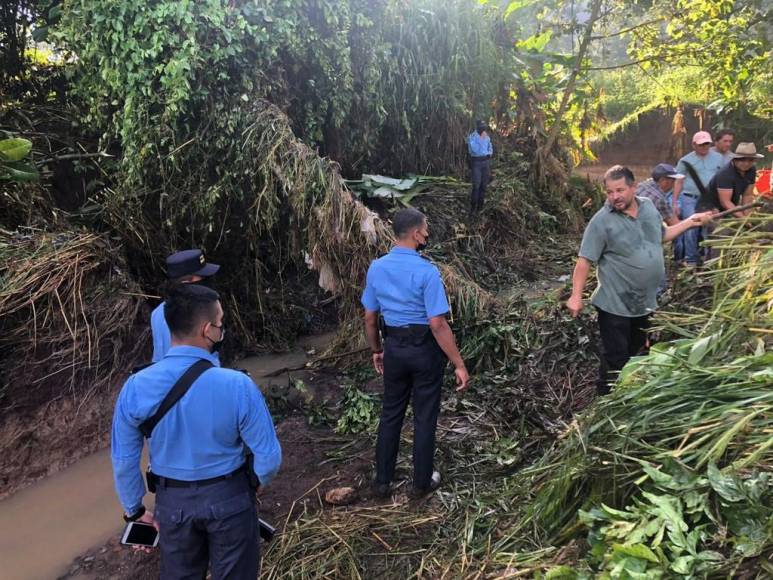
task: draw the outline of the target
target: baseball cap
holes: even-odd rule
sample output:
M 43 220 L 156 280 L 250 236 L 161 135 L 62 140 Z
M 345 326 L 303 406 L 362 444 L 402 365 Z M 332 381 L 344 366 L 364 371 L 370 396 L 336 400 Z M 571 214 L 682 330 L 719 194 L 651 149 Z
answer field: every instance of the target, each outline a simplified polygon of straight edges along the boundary
M 674 179 L 681 179 L 685 177 L 683 174 L 678 173 L 675 167 L 669 164 L 665 163 L 660 163 L 653 168 L 651 175 L 654 181 L 657 181 L 663 177 L 666 177 Z
M 704 131 L 700 131 L 695 133 L 692 139 L 692 144 L 698 144 L 713 143 L 713 140 L 709 132 Z

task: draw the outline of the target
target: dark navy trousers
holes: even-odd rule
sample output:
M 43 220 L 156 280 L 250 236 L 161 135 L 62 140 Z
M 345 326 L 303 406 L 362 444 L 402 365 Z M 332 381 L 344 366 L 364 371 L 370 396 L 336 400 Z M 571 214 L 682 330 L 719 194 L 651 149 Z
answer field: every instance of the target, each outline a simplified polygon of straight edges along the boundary
M 212 580 L 254 580 L 258 577 L 260 560 L 258 524 L 255 495 L 249 484 L 246 474 L 242 472 L 231 478 L 205 486 L 184 488 L 158 486 L 154 516 L 160 526 L 161 580 L 204 580 L 209 564 Z
M 486 189 L 491 178 L 491 163 L 490 159 L 477 158 L 473 158 L 471 162 L 471 179 L 472 183 L 471 196 L 471 211 L 474 212 L 482 210 L 484 203 Z
M 401 430 L 408 403 L 412 398 L 414 419 L 414 436 L 413 453 L 414 473 L 413 484 L 415 488 L 423 489 L 429 487 L 433 468 L 436 426 L 439 413 L 443 375 L 447 359 L 428 328 L 423 336 L 392 336 L 388 334 L 384 342 L 384 391 L 382 411 L 379 424 L 376 448 L 376 483 L 389 483 L 393 481 L 400 440 Z

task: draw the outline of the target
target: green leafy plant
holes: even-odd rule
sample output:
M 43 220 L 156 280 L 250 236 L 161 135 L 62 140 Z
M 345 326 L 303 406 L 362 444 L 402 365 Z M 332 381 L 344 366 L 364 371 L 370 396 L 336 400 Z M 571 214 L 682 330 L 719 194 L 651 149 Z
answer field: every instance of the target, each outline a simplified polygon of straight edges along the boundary
M 379 413 L 378 399 L 373 395 L 364 392 L 353 385 L 347 385 L 340 405 L 342 411 L 335 428 L 338 434 L 370 432 L 374 431 L 377 424 Z
M 29 156 L 32 150 L 32 142 L 26 139 L 20 138 L 7 138 L 0 140 L 0 181 L 26 182 L 37 181 L 39 177 L 36 167 L 31 163 L 25 159 Z
M 590 558 L 603 572 L 601 578 L 658 578 L 676 574 L 686 578 L 702 577 L 725 561 L 725 556 L 717 549 L 729 547 L 744 557 L 758 556 L 771 538 L 770 526 L 773 522 L 771 474 L 763 472 L 755 472 L 744 477 L 731 469 L 721 471 L 712 463 L 701 476 L 675 461 L 669 461 L 660 469 L 642 463 L 648 481 L 622 511 L 603 504 L 588 511 L 579 511 L 580 522 L 589 528 Z M 727 522 L 727 531 L 721 536 L 714 533 L 719 522 Z

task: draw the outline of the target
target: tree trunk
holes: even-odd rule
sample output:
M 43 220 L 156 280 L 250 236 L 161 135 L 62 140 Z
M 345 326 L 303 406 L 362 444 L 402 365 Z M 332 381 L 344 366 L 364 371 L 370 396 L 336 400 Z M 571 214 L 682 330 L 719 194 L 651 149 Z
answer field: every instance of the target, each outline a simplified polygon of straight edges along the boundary
M 551 151 L 560 133 L 562 119 L 569 105 L 569 100 L 576 85 L 577 79 L 582 69 L 582 64 L 589 47 L 591 40 L 594 26 L 599 17 L 603 0 L 593 0 L 591 4 L 591 14 L 583 32 L 583 36 L 579 47 L 575 66 L 572 72 L 563 95 L 559 108 L 542 149 L 546 155 Z

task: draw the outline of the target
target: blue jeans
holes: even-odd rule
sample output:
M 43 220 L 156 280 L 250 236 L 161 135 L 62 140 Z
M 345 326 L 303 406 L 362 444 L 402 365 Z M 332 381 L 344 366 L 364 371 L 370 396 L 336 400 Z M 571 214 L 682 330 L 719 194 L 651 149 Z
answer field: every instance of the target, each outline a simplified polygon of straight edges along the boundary
M 699 262 L 700 252 L 699 248 L 700 236 L 700 228 L 691 228 L 685 232 L 675 240 L 675 253 L 676 259 L 684 259 L 687 263 L 696 264 Z M 697 198 L 684 194 L 680 196 L 680 219 L 686 219 L 696 213 Z
M 259 570 L 259 538 L 255 496 L 250 486 L 245 472 L 222 481 L 201 487 L 178 488 L 158 486 L 154 515 L 160 526 L 161 580 L 202 580 L 205 576 L 209 565 L 212 580 L 256 580 Z

